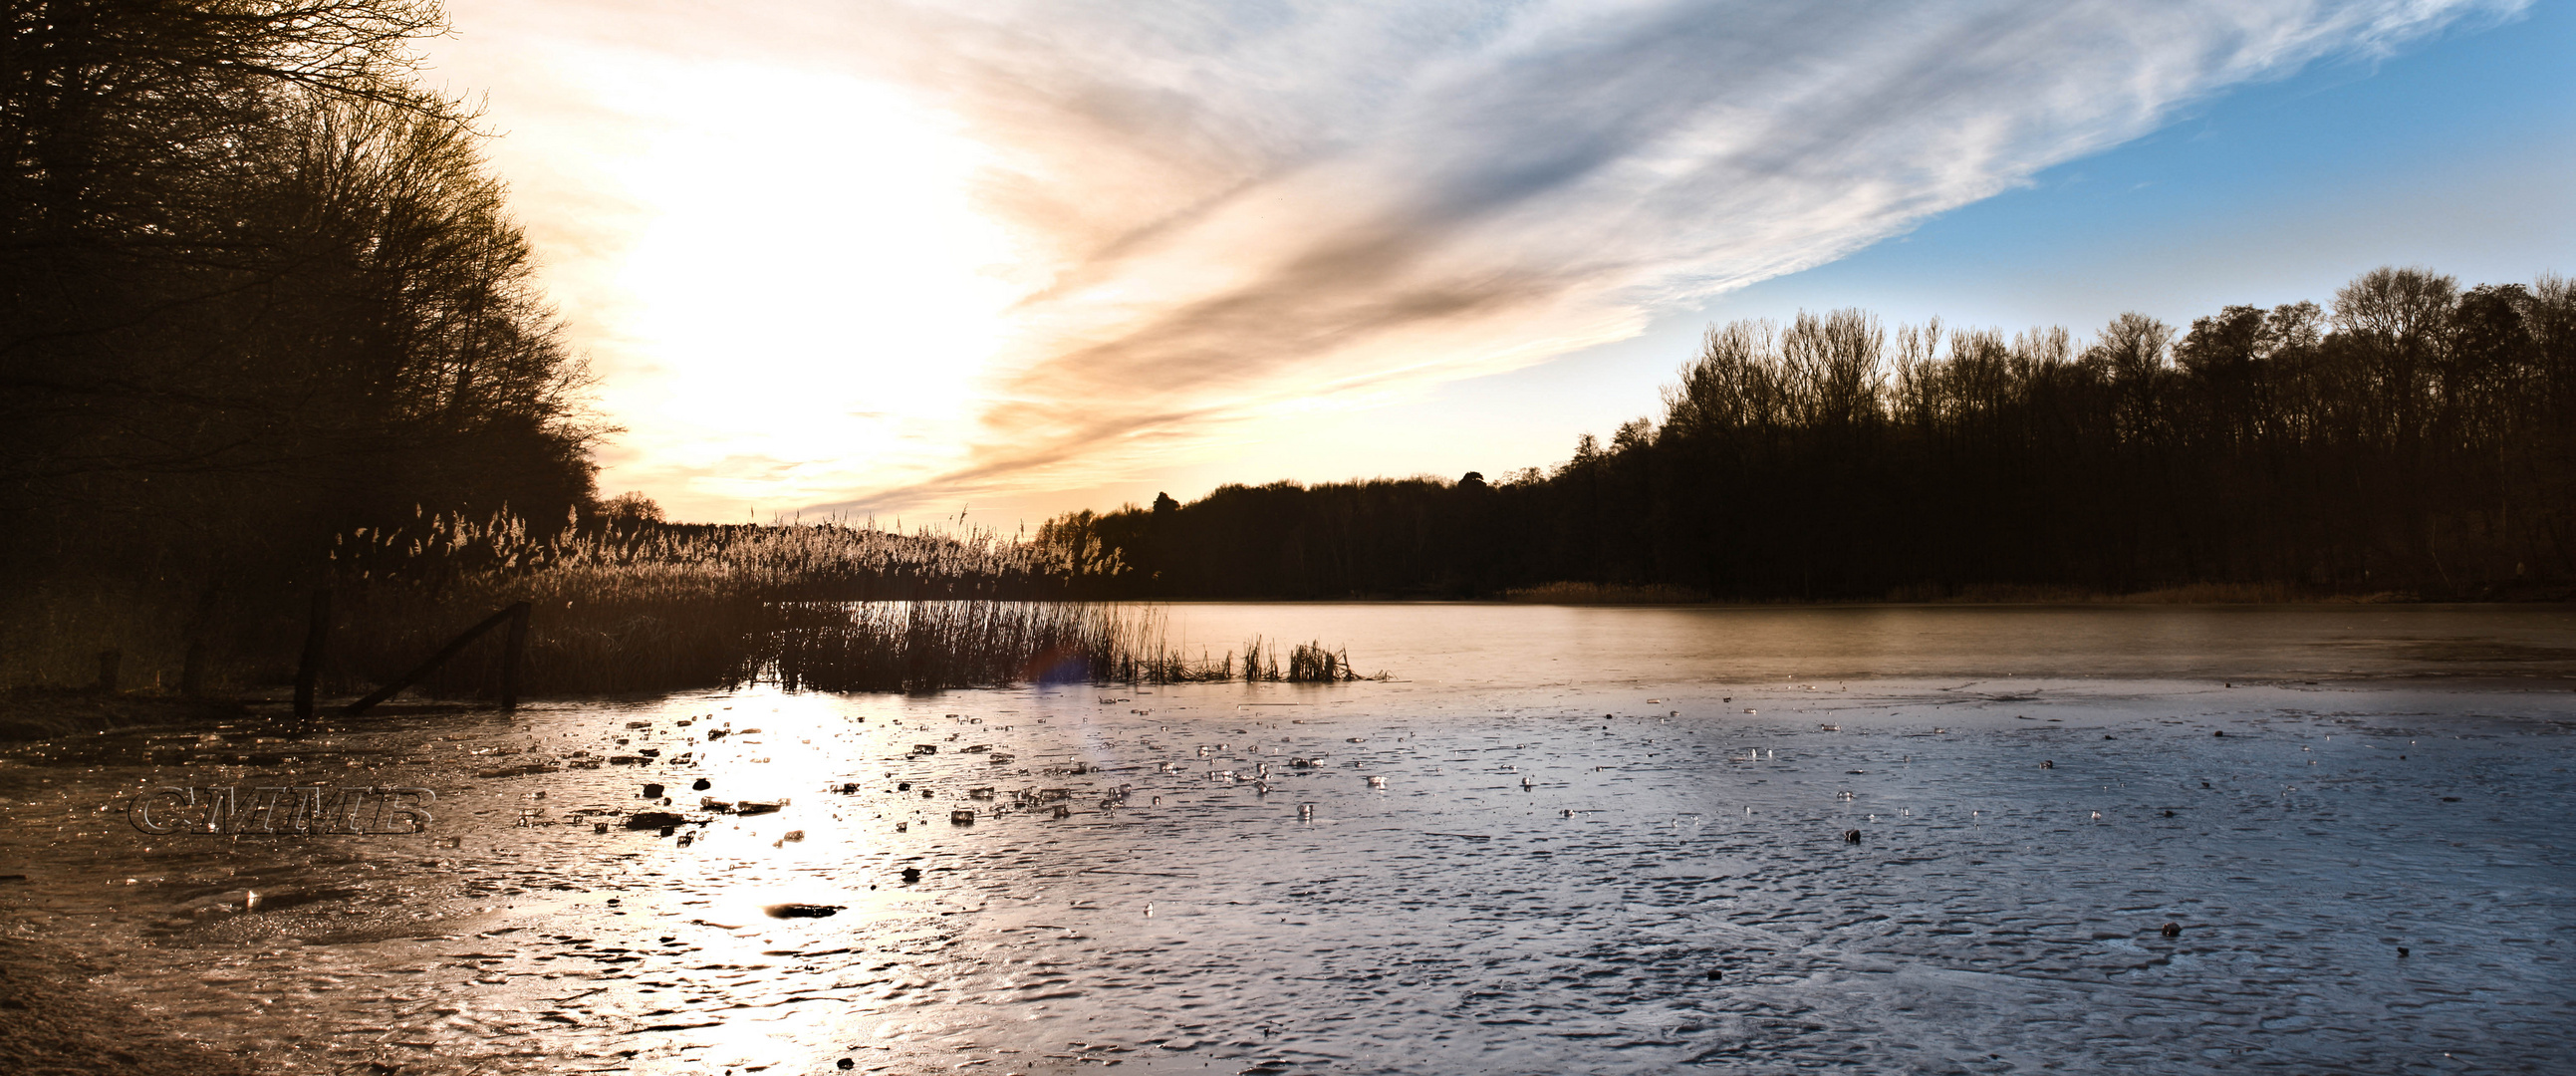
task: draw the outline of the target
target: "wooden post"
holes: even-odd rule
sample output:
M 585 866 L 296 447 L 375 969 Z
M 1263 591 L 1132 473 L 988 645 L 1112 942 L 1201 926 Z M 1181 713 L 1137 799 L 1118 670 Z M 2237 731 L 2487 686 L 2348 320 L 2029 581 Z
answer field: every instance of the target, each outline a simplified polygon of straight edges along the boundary
M 515 711 L 518 703 L 522 665 L 531 611 L 531 602 L 521 601 L 509 607 L 510 620 L 503 658 L 501 704 L 504 711 Z
M 209 659 L 205 636 L 211 630 L 216 612 L 220 583 L 209 583 L 186 627 L 187 643 L 180 680 L 180 688 L 183 696 L 191 698 L 202 697 Z
M 191 639 L 186 650 L 180 680 L 180 689 L 183 696 L 191 698 L 201 697 L 203 693 L 207 649 L 203 639 Z
M 119 670 L 121 662 L 121 650 L 109 649 L 99 652 L 98 657 L 99 668 L 97 690 L 103 693 L 113 694 L 118 690 Z
M 294 711 L 298 720 L 310 720 L 314 714 L 314 698 L 320 667 L 325 655 L 331 612 L 330 590 L 327 586 L 318 589 L 312 594 L 307 634 L 295 682 Z

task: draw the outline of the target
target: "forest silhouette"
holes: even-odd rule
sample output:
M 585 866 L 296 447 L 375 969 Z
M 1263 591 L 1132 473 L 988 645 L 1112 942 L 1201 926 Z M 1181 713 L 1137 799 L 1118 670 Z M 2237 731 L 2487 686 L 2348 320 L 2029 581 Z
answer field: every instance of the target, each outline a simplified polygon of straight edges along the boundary
M 2062 327 L 2018 333 L 1896 326 L 1856 309 L 1713 326 L 1665 395 L 1662 417 L 1624 423 L 1605 445 L 1587 433 L 1562 465 L 1508 475 L 1221 487 L 1198 501 L 1057 517 L 1040 539 L 1081 557 L 1089 593 L 1116 597 L 1313 599 L 1358 596 L 1712 598 L 1746 600 L 2077 598 L 2139 594 L 2261 597 L 2565 598 L 2576 565 L 2576 292 L 2564 278 L 2470 288 L 2423 268 L 2379 268 L 2340 288 L 2329 305 L 2228 306 L 2179 330 L 2139 313 L 2121 314 L 2084 347 Z
M 605 431 L 580 405 L 586 374 L 534 284 L 530 247 L 504 210 L 504 187 L 480 158 L 472 111 L 417 85 L 411 43 L 445 28 L 436 5 L 405 0 L 275 0 L 237 3 L 46 0 L 9 5 L 0 83 L 0 505 L 0 579 L 14 648 L 99 633 L 70 622 L 112 608 L 205 632 L 323 574 L 332 535 L 439 511 L 489 513 L 505 506 L 544 529 L 593 497 L 591 444 Z

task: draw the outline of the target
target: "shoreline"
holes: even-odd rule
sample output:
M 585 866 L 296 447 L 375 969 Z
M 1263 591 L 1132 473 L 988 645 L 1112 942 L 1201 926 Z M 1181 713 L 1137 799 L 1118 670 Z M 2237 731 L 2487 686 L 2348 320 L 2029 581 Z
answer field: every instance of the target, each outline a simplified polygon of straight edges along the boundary
M 122 994 L 93 984 L 92 977 L 107 969 L 56 944 L 35 938 L 0 935 L 0 1056 L 9 1057 L 28 1076 L 248 1076 L 260 1069 L 254 1061 L 169 1033 Z
M 0 742 L 22 742 L 151 726 L 191 724 L 252 717 L 248 699 L 214 696 L 191 698 L 135 692 L 102 692 L 96 689 L 23 686 L 0 692 Z

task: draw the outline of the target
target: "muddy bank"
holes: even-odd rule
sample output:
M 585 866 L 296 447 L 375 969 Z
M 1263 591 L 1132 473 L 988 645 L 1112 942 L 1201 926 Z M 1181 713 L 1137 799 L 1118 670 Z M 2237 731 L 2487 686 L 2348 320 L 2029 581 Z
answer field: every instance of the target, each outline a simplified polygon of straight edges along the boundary
M 23 938 L 0 938 L 0 1057 L 6 1057 L 11 1070 L 30 1076 L 88 1076 L 95 1073 L 129 1076 L 247 1076 L 257 1069 L 247 1060 L 156 1030 L 157 1025 L 121 998 L 92 986 L 89 979 L 108 970 L 55 945 Z
M 121 995 L 95 986 L 91 980 L 109 969 L 60 945 L 28 938 L 0 936 L 0 1057 L 9 1057 L 13 1070 L 38 1076 L 104 1073 L 182 1076 L 233 1076 L 257 1071 L 250 1062 L 187 1040 L 154 1031 L 156 1024 Z M 0 693 L 0 742 L 26 742 L 142 727 L 207 724 L 243 718 L 249 711 L 238 701 L 24 687 Z M 0 869 L 0 900 L 25 883 L 24 873 Z

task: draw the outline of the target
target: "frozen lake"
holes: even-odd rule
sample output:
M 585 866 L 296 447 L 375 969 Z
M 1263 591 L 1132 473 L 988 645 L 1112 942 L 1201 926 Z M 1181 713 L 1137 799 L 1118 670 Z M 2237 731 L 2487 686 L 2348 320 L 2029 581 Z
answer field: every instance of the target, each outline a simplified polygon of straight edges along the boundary
M 373 719 L 358 729 L 287 738 L 255 728 L 146 732 L 10 747 L 0 771 L 6 929 L 62 942 L 117 969 L 106 980 L 182 1031 L 281 1071 L 764 1073 L 889 1072 L 1463 1073 L 2200 1071 L 2561 1072 L 2576 1069 L 2576 842 L 2566 827 L 2576 795 L 2576 617 L 2563 607 L 1575 608 L 1463 605 L 1181 605 L 1168 610 L 1174 634 L 1221 653 L 1251 636 L 1343 646 L 1383 683 L 991 690 L 918 696 L 712 694 Z M 126 810 L 138 790 L 180 786 L 421 785 L 438 793 L 423 835 L 230 837 L 136 832 Z M 621 826 L 642 809 L 682 814 L 675 836 Z M 700 800 L 788 800 L 774 814 L 715 813 Z M 773 918 L 789 902 L 837 908 L 828 918 Z

